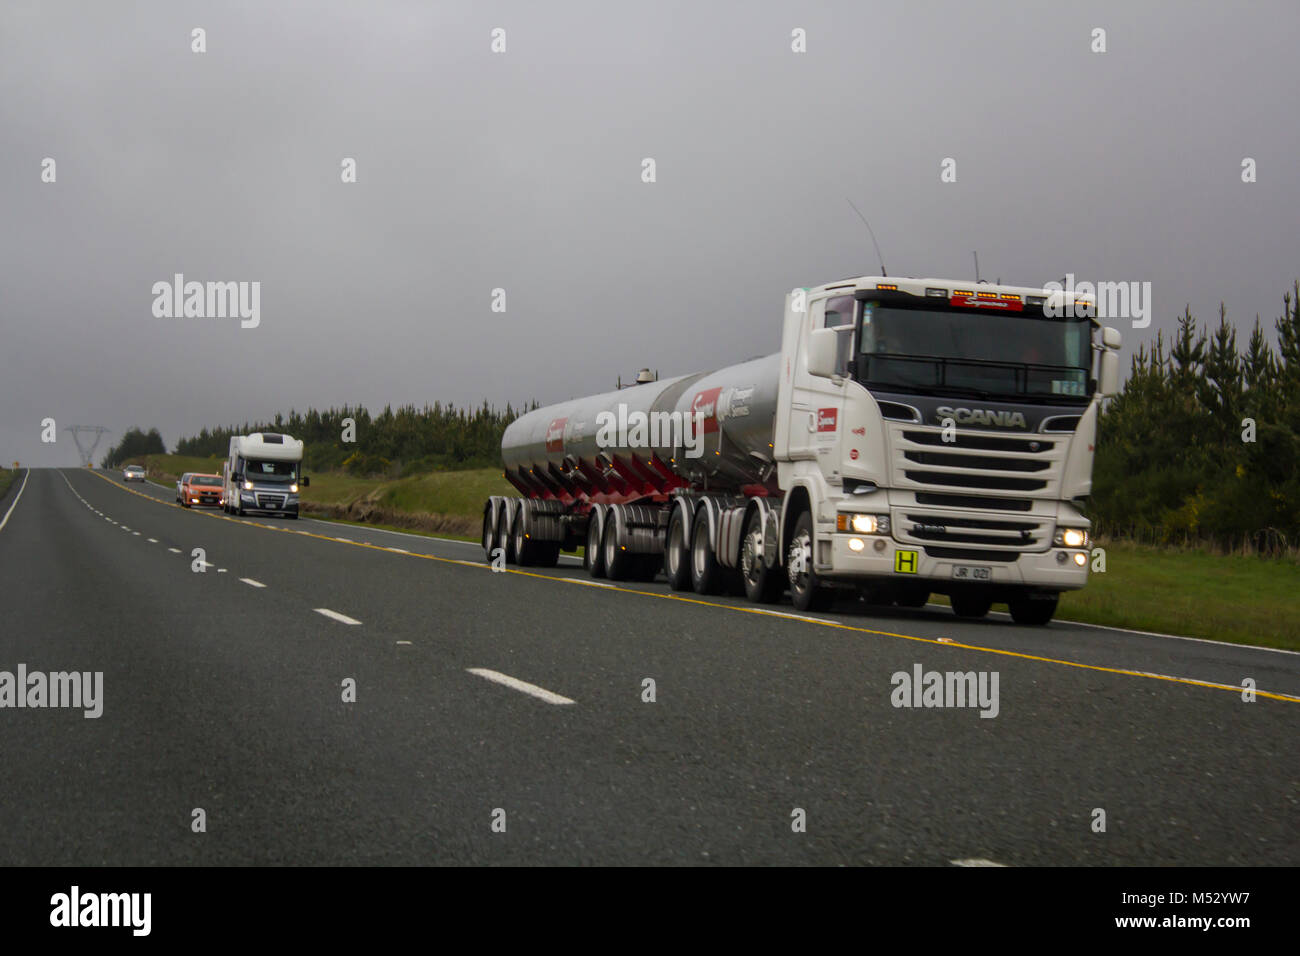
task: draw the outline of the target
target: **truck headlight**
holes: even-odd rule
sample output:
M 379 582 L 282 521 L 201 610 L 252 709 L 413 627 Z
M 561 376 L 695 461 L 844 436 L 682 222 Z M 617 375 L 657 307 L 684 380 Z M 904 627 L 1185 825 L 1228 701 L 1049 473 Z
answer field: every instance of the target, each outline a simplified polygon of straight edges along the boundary
M 251 481 L 246 480 L 243 485 L 244 490 L 252 490 L 254 486 Z
M 1079 548 L 1086 547 L 1089 543 L 1089 536 L 1087 532 L 1080 529 L 1058 529 L 1053 540 L 1054 545 L 1060 547 Z
M 837 531 L 850 531 L 860 534 L 888 534 L 890 528 L 889 517 L 885 515 L 859 514 L 851 514 L 839 513 L 837 517 Z
M 289 491 L 294 494 L 298 493 L 299 489 L 298 484 L 294 483 L 290 485 Z

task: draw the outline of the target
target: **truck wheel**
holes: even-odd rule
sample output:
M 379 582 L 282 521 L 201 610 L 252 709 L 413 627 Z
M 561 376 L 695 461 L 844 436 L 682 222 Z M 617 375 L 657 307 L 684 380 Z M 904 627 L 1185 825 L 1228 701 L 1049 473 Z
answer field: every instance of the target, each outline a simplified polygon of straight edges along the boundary
M 617 540 L 617 521 L 608 515 L 603 536 L 603 554 L 605 575 L 609 580 L 618 581 L 626 580 L 634 575 L 636 561 L 638 556 L 628 552 L 619 546 Z
M 920 608 L 926 605 L 930 596 L 930 591 L 922 586 L 918 585 L 904 584 L 900 589 L 895 599 L 895 603 L 900 607 L 911 608 Z
M 1053 595 L 1048 599 L 1036 599 L 1022 598 L 1009 601 L 1008 606 L 1013 620 L 1016 624 L 1031 626 L 1039 626 L 1046 625 L 1053 617 L 1058 605 L 1059 595 Z
M 600 528 L 594 509 L 588 519 L 586 541 L 584 549 L 584 564 L 590 576 L 597 579 L 606 577 L 606 573 L 602 543 L 600 536 Z
M 762 514 L 758 511 L 754 511 L 747 526 L 741 553 L 741 571 L 745 595 L 753 603 L 776 603 L 781 597 L 785 584 L 780 566 L 770 567 L 765 564 L 760 544 L 762 536 Z
M 813 523 L 810 513 L 805 511 L 797 518 L 787 555 L 786 567 L 793 605 L 800 611 L 818 611 L 828 609 L 833 602 L 834 595 L 830 589 L 820 583 L 813 568 Z
M 958 591 L 950 595 L 950 602 L 953 610 L 956 615 L 963 618 L 978 619 L 986 616 L 992 605 L 992 600 L 985 593 L 977 591 Z
M 709 532 L 707 518 L 698 513 L 692 529 L 690 556 L 690 567 L 692 588 L 699 595 L 717 594 L 722 590 L 723 582 L 720 567 L 709 541 Z
M 484 506 L 481 539 L 481 543 L 485 554 L 485 558 L 490 562 L 493 556 L 493 552 L 496 545 L 496 536 L 492 521 L 495 511 L 493 505 L 489 502 Z
M 534 564 L 534 556 L 535 548 L 532 541 L 526 534 L 523 517 L 522 502 L 515 511 L 515 520 L 513 530 L 513 550 L 518 566 L 530 566 Z
M 679 507 L 674 507 L 665 540 L 664 563 L 665 574 L 672 590 L 680 592 L 690 590 L 692 586 L 691 580 L 689 546 L 686 537 L 686 528 L 683 510 Z
M 505 562 L 509 565 L 514 565 L 518 563 L 518 555 L 515 549 L 515 540 L 514 529 L 509 520 L 514 509 L 511 502 L 508 501 L 502 505 L 498 528 L 499 539 L 505 550 Z

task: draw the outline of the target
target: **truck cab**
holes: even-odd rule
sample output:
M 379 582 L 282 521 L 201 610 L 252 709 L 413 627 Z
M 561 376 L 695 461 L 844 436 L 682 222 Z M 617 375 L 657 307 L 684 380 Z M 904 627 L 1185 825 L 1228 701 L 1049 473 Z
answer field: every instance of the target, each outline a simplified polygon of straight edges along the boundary
M 1089 496 L 1099 401 L 1117 387 L 1119 332 L 1098 329 L 1092 299 L 1027 287 L 875 276 L 794 292 L 787 299 L 774 452 L 785 500 L 782 544 L 788 553 L 797 514 L 808 512 L 813 529 L 794 559 L 814 593 L 838 582 L 864 582 L 904 605 L 923 605 L 932 592 L 946 594 L 960 616 L 981 617 L 995 600 L 1007 601 L 1017 620 L 1051 619 L 1059 592 L 1084 586 L 1088 577 L 1090 522 L 1081 509 Z

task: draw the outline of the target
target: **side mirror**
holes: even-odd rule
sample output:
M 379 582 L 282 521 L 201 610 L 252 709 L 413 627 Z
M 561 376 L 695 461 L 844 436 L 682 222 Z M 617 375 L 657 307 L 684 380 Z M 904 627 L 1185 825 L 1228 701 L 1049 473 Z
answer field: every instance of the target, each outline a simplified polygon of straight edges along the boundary
M 810 374 L 820 377 L 829 378 L 836 374 L 838 336 L 834 329 L 816 329 L 809 334 L 807 357 L 807 367 Z
M 1099 360 L 1099 370 L 1098 393 L 1104 397 L 1115 396 L 1119 390 L 1119 356 L 1117 352 L 1108 349 L 1101 353 Z
M 1122 337 L 1120 332 L 1116 329 L 1112 327 L 1105 327 L 1102 331 L 1102 343 L 1108 349 L 1118 350 L 1121 346 L 1122 342 Z
M 306 487 L 310 485 L 310 480 L 308 476 L 303 476 L 299 483 L 301 487 Z

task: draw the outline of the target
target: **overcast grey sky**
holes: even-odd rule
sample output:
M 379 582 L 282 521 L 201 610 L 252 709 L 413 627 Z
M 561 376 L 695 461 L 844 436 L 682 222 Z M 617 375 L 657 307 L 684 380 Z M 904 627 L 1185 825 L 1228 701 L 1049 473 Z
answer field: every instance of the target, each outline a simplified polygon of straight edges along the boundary
M 977 248 L 984 277 L 1034 286 L 1072 272 L 1082 279 L 1151 281 L 1156 313 L 1148 330 L 1125 329 L 1126 349 L 1172 326 L 1185 304 L 1208 320 L 1221 302 L 1244 330 L 1259 312 L 1269 327 L 1300 268 L 1300 131 L 1294 50 L 1300 3 L 665 2 L 639 3 L 65 2 L 5 0 L 0 22 L 0 460 L 52 466 L 78 462 L 69 435 L 42 446 L 41 419 L 109 426 L 114 442 L 128 426 L 159 427 L 170 448 L 181 435 L 307 406 L 552 401 L 603 390 L 645 365 L 673 375 L 775 351 L 786 290 L 877 270 L 869 239 L 844 197 L 869 215 L 892 274 L 970 278 Z M 241 330 L 238 319 L 155 318 L 151 286 L 180 272 L 189 280 L 260 281 L 261 325 Z M 341 183 L 342 158 L 356 158 L 358 183 Z M 207 53 L 191 53 L 192 28 L 206 29 Z M 939 182 L 943 158 L 956 159 L 957 182 Z M 1256 159 L 1258 182 L 1241 182 L 1242 158 Z M 1091 53 L 1093 27 L 1105 28 L 1107 53 Z M 506 53 L 490 51 L 492 28 L 506 29 Z M 657 161 L 657 183 L 640 181 L 644 157 Z M 506 289 L 507 313 L 490 311 L 494 287 Z M 792 29 L 807 31 L 807 53 L 791 52 Z M 43 158 L 56 159 L 57 182 L 41 182 Z

